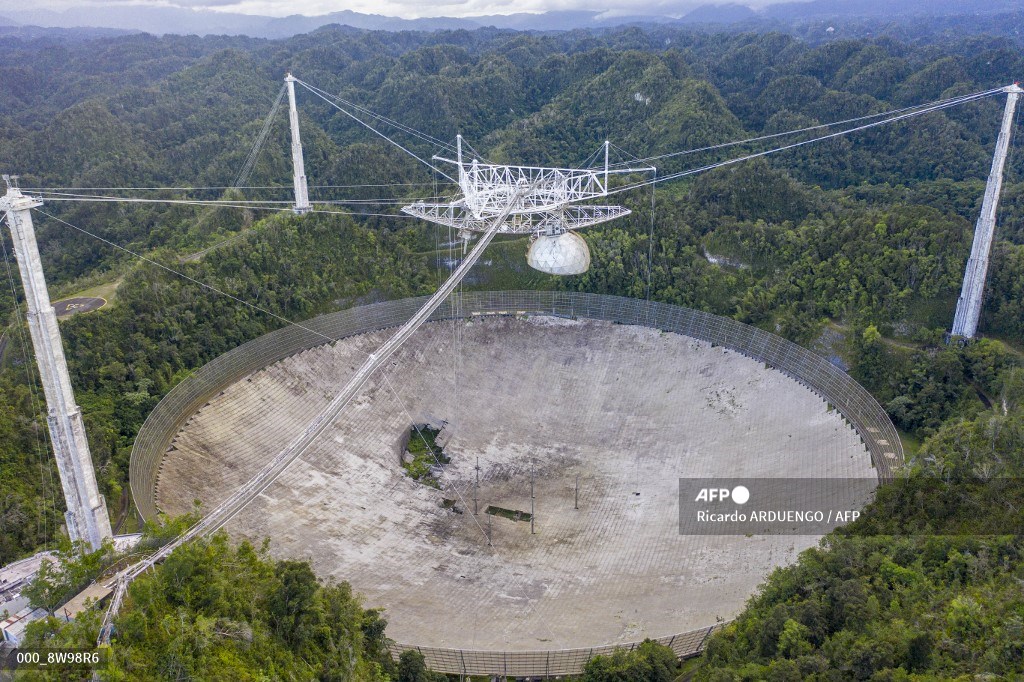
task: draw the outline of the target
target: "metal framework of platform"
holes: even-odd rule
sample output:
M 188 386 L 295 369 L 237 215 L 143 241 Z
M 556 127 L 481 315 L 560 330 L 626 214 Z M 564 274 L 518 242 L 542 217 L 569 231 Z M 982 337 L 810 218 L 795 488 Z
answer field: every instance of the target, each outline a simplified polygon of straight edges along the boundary
M 608 196 L 610 178 L 614 176 L 650 172 L 655 169 L 645 166 L 610 169 L 608 162 L 609 142 L 604 143 L 604 167 L 575 169 L 569 168 L 505 165 L 482 162 L 477 159 L 467 162 L 463 158 L 461 134 L 457 139 L 457 156 L 454 160 L 435 155 L 434 160 L 456 165 L 461 196 L 450 202 L 442 203 L 415 202 L 402 208 L 403 213 L 458 230 L 466 239 L 471 233 L 484 231 L 494 218 L 503 212 L 507 215 L 497 232 L 504 233 L 556 235 L 609 221 L 630 214 L 630 210 L 617 205 L 575 205 L 581 202 Z

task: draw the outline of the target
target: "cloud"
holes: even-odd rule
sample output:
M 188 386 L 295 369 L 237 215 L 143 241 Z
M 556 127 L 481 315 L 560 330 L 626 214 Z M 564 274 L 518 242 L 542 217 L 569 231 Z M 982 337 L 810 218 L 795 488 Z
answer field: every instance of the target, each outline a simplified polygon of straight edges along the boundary
M 230 8 L 239 5 L 239 0 L 125 0 L 95 0 L 89 4 L 96 6 L 110 6 L 161 7 L 168 7 L 188 9 L 221 8 Z M 72 1 L 74 5 L 80 7 L 82 3 Z
M 548 11 L 597 11 L 608 17 L 649 14 L 668 16 L 680 16 L 701 5 L 735 3 L 759 7 L 783 0 L 642 0 L 635 2 L 620 0 L 597 4 L 590 0 L 440 0 L 430 3 L 420 0 L 345 0 L 342 4 L 335 0 L 187 0 L 58 0 L 40 0 L 33 3 L 34 9 L 81 10 L 87 7 L 169 7 L 272 16 L 302 15 L 315 16 L 346 10 L 362 13 L 413 19 L 427 17 L 467 17 L 497 14 L 524 13 L 538 13 Z M 20 5 L 22 0 L 0 0 L 0 10 Z

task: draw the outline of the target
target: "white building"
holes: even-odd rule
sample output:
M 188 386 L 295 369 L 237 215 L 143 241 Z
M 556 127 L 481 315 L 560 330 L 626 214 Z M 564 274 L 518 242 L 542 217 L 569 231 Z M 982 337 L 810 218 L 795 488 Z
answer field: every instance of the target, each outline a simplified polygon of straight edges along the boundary
M 0 634 L 2 634 L 2 642 L 10 646 L 17 647 L 21 645 L 27 626 L 31 623 L 46 617 L 48 614 L 46 609 L 26 607 L 14 615 L 10 616 L 0 623 Z

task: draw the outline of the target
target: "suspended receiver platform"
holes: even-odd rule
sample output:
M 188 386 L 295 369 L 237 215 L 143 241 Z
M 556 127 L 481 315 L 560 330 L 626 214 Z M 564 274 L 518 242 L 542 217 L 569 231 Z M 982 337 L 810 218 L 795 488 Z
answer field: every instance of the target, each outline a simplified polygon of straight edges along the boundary
M 579 274 L 588 268 L 590 260 L 583 240 L 566 233 L 628 215 L 631 211 L 622 206 L 606 205 L 573 205 L 579 202 L 607 196 L 610 176 L 653 171 L 651 167 L 608 169 L 608 142 L 604 142 L 604 168 L 570 169 L 566 168 L 502 165 L 482 162 L 476 159 L 469 163 L 463 162 L 461 134 L 457 139 L 457 158 L 453 160 L 435 156 L 435 160 L 457 165 L 461 197 L 447 203 L 416 202 L 400 209 L 406 214 L 454 229 L 467 241 L 472 233 L 486 231 L 500 214 L 506 216 L 496 232 L 532 235 L 528 264 L 550 274 Z M 538 248 L 544 252 L 542 257 L 534 253 Z
M 500 213 L 507 215 L 498 231 L 502 233 L 535 234 L 553 234 L 579 229 L 628 215 L 630 211 L 624 207 L 598 205 L 570 206 L 575 203 L 607 196 L 610 176 L 654 171 L 651 167 L 608 169 L 608 142 L 605 143 L 605 162 L 603 168 L 570 169 L 566 168 L 502 165 L 482 162 L 476 159 L 468 163 L 463 160 L 461 134 L 457 139 L 457 158 L 453 160 L 437 156 L 433 159 L 457 166 L 458 182 L 462 196 L 449 203 L 428 203 L 420 201 L 401 208 L 404 213 L 465 232 L 481 232 L 486 230 Z

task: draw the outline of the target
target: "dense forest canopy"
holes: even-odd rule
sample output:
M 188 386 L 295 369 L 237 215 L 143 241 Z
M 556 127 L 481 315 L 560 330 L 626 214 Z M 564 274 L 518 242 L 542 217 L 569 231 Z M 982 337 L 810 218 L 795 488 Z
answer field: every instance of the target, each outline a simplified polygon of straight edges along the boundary
M 331 27 L 285 40 L 137 35 L 60 43 L 13 39 L 0 43 L 0 169 L 20 174 L 23 187 L 186 188 L 133 191 L 149 197 L 289 199 L 290 165 L 285 118 L 278 116 L 247 185 L 257 189 L 231 187 L 287 73 L 448 142 L 461 132 L 479 153 L 494 161 L 577 165 L 609 138 L 627 160 L 852 118 L 1006 85 L 1024 73 L 1024 55 L 1008 40 L 979 37 L 906 44 L 888 38 L 807 43 L 786 34 L 710 34 L 671 28 L 537 34 L 492 30 L 388 34 Z M 557 280 L 526 269 L 524 240 L 498 240 L 466 286 L 481 288 L 563 288 L 650 298 L 732 316 L 812 347 L 847 369 L 875 394 L 904 435 L 914 477 L 1022 476 L 1020 350 L 1024 345 L 1024 154 L 1010 158 L 981 327 L 985 340 L 967 346 L 945 345 L 1005 99 L 991 98 L 660 186 L 618 195 L 633 215 L 586 231 L 594 263 L 585 275 Z M 53 298 L 103 289 L 112 303 L 60 323 L 77 398 L 83 409 L 97 472 L 115 524 L 124 531 L 135 524 L 125 483 L 132 442 L 148 412 L 180 379 L 221 353 L 281 325 L 281 321 L 199 286 L 199 281 L 293 321 L 362 302 L 429 293 L 445 273 L 446 234 L 404 217 L 287 213 L 190 206 L 49 201 L 42 210 L 189 276 L 184 279 L 37 213 L 40 244 Z M 711 644 L 706 679 L 908 679 L 909 674 L 1020 673 L 1021 592 L 1019 540 L 968 541 L 913 537 L 889 543 L 840 534 L 771 578 L 743 615 Z M 62 506 L 14 272 L 0 293 L 0 563 L 60 542 Z M 307 170 L 315 199 L 397 199 L 432 195 L 441 178 L 300 88 Z M 251 636 L 272 643 L 273 665 L 291 666 L 308 642 L 290 641 L 278 621 L 244 611 L 227 585 L 223 604 L 173 603 L 159 581 L 174 578 L 170 566 L 137 589 L 122 630 L 141 647 L 167 648 L 143 622 L 184 612 L 204 615 L 197 628 L 247 621 Z M 298 566 L 269 564 L 250 548 L 231 549 L 214 541 L 183 557 L 220 582 L 215 563 L 226 556 L 245 565 L 268 609 L 286 580 L 299 580 L 317 610 L 358 608 L 342 586 L 314 586 Z M 767 142 L 665 159 L 663 174 L 767 148 Z M 622 659 L 592 667 L 593 680 L 640 665 L 667 674 L 655 650 L 648 660 Z M 872 532 L 900 533 L 877 519 L 912 517 L 910 509 L 882 499 Z M 227 648 L 166 662 L 167 670 L 191 670 L 213 654 L 242 655 Z M 379 633 L 357 637 L 355 615 L 344 621 L 352 647 L 374 647 Z M 438 152 L 416 139 L 400 139 L 421 156 Z M 369 663 L 379 652 L 364 657 L 366 679 L 387 673 Z M 392 212 L 382 204 L 352 208 L 354 214 Z M 317 660 L 332 670 L 336 660 L 321 652 Z
M 386 624 L 379 611 L 364 608 L 348 584 L 321 583 L 306 562 L 269 560 L 266 544 L 258 549 L 245 542 L 234 548 L 224 532 L 177 550 L 163 565 L 133 583 L 129 606 L 118 621 L 118 643 L 101 669 L 104 680 L 204 679 L 209 680 L 261 680 L 270 679 L 377 682 L 392 680 L 414 682 L 391 659 L 384 635 Z M 92 649 L 103 613 L 99 610 L 86 611 L 68 626 L 54 617 L 31 623 L 27 638 L 28 646 Z M 80 679 L 83 669 L 69 665 L 35 673 L 18 671 L 26 679 Z

